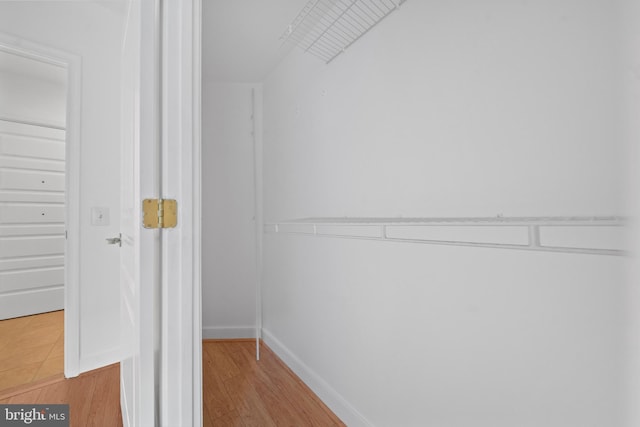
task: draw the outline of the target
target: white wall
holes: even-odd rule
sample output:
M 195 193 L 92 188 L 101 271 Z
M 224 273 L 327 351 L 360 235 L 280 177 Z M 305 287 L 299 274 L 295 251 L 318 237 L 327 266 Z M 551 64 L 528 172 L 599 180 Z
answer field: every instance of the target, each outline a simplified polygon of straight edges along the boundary
M 607 0 L 522 2 L 410 1 L 328 66 L 295 51 L 264 81 L 264 222 L 303 217 L 377 217 L 601 215 L 630 214 L 624 158 L 628 150 L 622 137 L 622 99 L 619 10 Z M 623 426 L 626 372 L 625 343 L 628 258 L 606 256 L 542 253 L 266 234 L 264 245 L 264 331 L 267 341 L 300 373 L 349 425 L 468 427 L 544 426 L 548 427 Z
M 640 26 L 638 22 L 640 18 L 640 2 L 633 0 L 623 0 L 625 18 L 624 25 L 621 26 L 624 43 L 625 62 L 623 80 L 625 87 L 626 101 L 625 136 L 632 149 L 628 159 L 630 166 L 629 180 L 633 183 L 640 183 L 640 170 L 637 166 L 640 162 L 640 124 L 637 119 L 640 115 Z M 640 338 L 640 284 L 640 263 L 636 262 L 634 268 L 633 283 L 627 296 L 628 308 L 627 306 L 628 325 L 626 329 L 628 336 L 629 366 L 629 386 L 628 401 L 630 425 L 640 425 L 640 405 L 636 405 L 640 398 Z M 635 243 L 635 253 L 640 253 L 640 228 L 636 220 L 634 229 Z M 634 211 L 636 218 L 640 215 L 640 199 L 637 188 L 634 188 Z
M 21 75 L 14 72 L 3 71 L 0 63 L 0 117 L 17 120 L 23 120 L 62 127 L 66 125 L 66 85 L 28 75 Z M 0 52 L 0 62 L 2 61 L 2 55 L 10 55 Z
M 261 106 L 261 85 L 216 83 L 205 81 L 203 87 L 203 115 L 202 144 L 203 166 L 203 235 L 202 239 L 203 267 L 203 338 L 242 338 L 255 337 L 255 304 L 257 272 L 256 261 L 256 208 L 254 176 L 254 142 L 252 136 L 252 88 L 254 92 L 256 110 Z M 256 143 L 260 138 L 260 113 L 256 111 Z
M 265 83 L 265 139 L 278 142 L 277 148 L 266 151 L 265 163 L 278 172 L 265 175 L 266 221 L 284 217 L 364 215 L 382 216 L 531 215 L 611 214 L 624 212 L 624 169 L 618 167 L 624 152 L 619 142 L 620 81 L 613 7 L 606 0 L 507 3 L 495 1 L 411 2 L 326 67 L 314 57 L 297 52 L 289 57 Z
M 118 248 L 105 245 L 105 238 L 117 236 L 119 228 L 119 141 L 120 47 L 122 35 L 122 18 L 117 8 L 105 7 L 99 3 L 79 2 L 43 2 L 0 2 L 0 32 L 17 36 L 26 40 L 69 52 L 81 56 L 82 64 L 81 124 L 80 205 L 81 218 L 80 229 L 80 370 L 85 371 L 119 360 L 119 289 Z M 105 227 L 90 226 L 90 210 L 92 206 L 110 207 L 110 225 Z

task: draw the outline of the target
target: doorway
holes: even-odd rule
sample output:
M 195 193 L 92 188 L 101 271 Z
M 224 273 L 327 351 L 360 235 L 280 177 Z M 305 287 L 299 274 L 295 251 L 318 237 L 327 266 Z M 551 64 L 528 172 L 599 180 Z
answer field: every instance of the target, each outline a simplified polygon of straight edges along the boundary
M 76 132 L 67 130 L 75 121 L 70 113 L 74 92 L 72 75 L 78 61 L 70 55 L 24 41 L 17 42 L 0 33 L 0 88 L 3 95 L 0 101 L 0 281 L 0 322 L 5 326 L 0 329 L 1 361 L 0 388 L 16 387 L 57 374 L 71 376 L 78 363 L 73 350 L 78 340 L 76 323 L 77 311 L 67 303 L 74 300 L 76 259 L 74 251 L 76 240 L 77 218 L 73 209 L 77 204 L 77 192 L 72 185 L 75 167 Z

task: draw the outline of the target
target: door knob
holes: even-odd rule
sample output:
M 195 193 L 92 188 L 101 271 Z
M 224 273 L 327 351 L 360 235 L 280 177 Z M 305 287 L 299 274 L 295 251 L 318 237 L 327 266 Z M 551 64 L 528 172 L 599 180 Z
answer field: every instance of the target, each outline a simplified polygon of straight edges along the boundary
M 121 235 L 120 233 L 118 237 L 108 238 L 106 238 L 107 244 L 114 245 L 116 245 L 117 244 L 120 248 L 122 243 L 121 240 Z

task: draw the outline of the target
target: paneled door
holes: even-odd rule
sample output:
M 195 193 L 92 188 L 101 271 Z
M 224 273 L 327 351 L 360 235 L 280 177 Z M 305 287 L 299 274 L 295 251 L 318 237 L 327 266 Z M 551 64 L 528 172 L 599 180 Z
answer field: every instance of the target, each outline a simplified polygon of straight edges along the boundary
M 153 197 L 159 193 L 159 106 L 158 35 L 157 15 L 158 1 L 135 0 L 128 3 L 129 8 L 122 54 L 121 145 L 121 221 L 120 236 L 114 236 L 110 243 L 121 245 L 120 278 L 121 300 L 121 330 L 122 356 L 120 367 L 121 405 L 124 426 L 157 426 L 158 397 L 157 386 L 160 382 L 158 360 L 160 324 L 159 311 L 160 274 L 159 243 L 159 230 L 145 230 L 142 226 L 141 202 L 143 197 Z
M 0 320 L 10 318 L 63 309 L 64 302 L 65 192 L 65 131 L 60 129 L 0 120 Z
M 198 0 L 134 0 L 128 3 L 128 15 L 122 55 L 121 228 L 119 236 L 114 236 L 108 243 L 120 245 L 121 255 L 120 269 L 122 357 L 120 367 L 121 406 L 124 426 L 201 426 L 201 343 L 199 249 L 199 71 L 199 31 L 200 7 Z M 175 199 L 178 207 L 177 223 L 173 228 L 157 229 L 143 227 L 143 199 Z

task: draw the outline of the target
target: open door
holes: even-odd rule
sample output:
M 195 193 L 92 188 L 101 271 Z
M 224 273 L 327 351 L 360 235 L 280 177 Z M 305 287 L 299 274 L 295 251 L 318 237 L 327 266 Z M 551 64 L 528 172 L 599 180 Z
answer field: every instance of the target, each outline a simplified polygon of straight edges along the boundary
M 202 424 L 202 403 L 200 265 L 200 132 L 200 0 L 131 0 L 123 45 L 122 106 L 121 234 L 110 241 L 121 246 L 120 266 L 122 359 L 121 364 L 121 406 L 124 426 L 198 426 Z M 168 228 L 151 228 L 143 218 L 144 199 L 176 200 L 177 222 Z
M 109 243 L 121 245 L 120 260 L 121 313 L 120 317 L 122 356 L 120 367 L 121 408 L 124 426 L 138 426 L 157 425 L 158 398 L 156 388 L 160 381 L 159 377 L 160 319 L 159 313 L 160 275 L 160 230 L 145 230 L 142 226 L 141 200 L 146 197 L 157 197 L 159 190 L 160 114 L 158 102 L 160 98 L 159 65 L 158 1 L 130 1 L 122 52 L 121 191 L 121 236 L 114 237 Z

